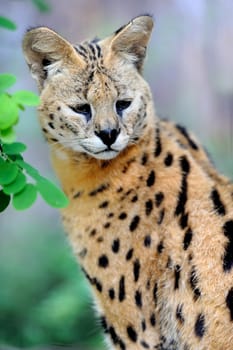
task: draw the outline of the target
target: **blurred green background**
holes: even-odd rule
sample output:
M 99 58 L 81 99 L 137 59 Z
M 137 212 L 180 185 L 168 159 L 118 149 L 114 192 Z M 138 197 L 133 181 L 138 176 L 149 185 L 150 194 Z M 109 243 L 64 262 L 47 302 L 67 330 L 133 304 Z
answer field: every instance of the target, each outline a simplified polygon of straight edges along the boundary
M 47 0 L 49 7 L 47 12 L 40 12 L 37 6 L 42 0 L 0 0 L 0 15 L 6 16 L 17 22 L 18 28 L 16 32 L 0 30 L 1 53 L 0 62 L 0 73 L 14 73 L 18 79 L 16 89 L 28 89 L 36 92 L 36 86 L 30 76 L 22 55 L 21 43 L 24 32 L 30 26 L 45 25 L 57 31 L 73 43 L 97 36 L 104 37 L 138 14 L 149 13 L 154 15 L 156 24 L 148 54 L 145 70 L 145 75 L 152 88 L 158 114 L 184 124 L 195 132 L 207 148 L 218 168 L 233 179 L 233 38 L 233 0 L 124 0 Z M 58 212 L 45 204 L 41 199 L 31 209 L 23 213 L 10 209 L 0 216 L 0 350 L 17 349 L 27 347 L 39 350 L 56 349 L 69 349 L 96 350 L 104 348 L 99 326 L 94 314 L 89 288 L 73 257 L 71 249 L 63 232 Z M 23 115 L 17 128 L 18 140 L 25 142 L 29 146 L 24 158 L 52 180 L 54 176 L 51 169 L 46 145 L 40 133 L 35 110 L 29 109 Z

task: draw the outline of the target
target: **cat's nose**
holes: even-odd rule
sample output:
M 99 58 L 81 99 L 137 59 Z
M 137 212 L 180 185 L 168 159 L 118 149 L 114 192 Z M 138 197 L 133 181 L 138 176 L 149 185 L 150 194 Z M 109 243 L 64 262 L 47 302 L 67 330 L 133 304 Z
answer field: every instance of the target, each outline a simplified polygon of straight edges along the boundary
M 119 136 L 120 130 L 121 129 L 113 129 L 107 128 L 109 129 L 104 129 L 97 132 L 96 130 L 95 133 L 100 139 L 101 139 L 103 143 L 109 147 L 116 141 L 118 134 Z

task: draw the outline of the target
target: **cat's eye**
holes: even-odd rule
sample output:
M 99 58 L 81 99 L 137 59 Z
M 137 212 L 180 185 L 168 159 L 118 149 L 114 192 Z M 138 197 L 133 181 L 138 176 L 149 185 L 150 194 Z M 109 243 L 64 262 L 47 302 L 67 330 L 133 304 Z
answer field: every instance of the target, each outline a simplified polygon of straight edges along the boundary
M 124 110 L 125 110 L 130 106 L 132 101 L 128 100 L 120 100 L 116 101 L 116 111 L 119 116 L 122 116 Z
M 79 104 L 75 106 L 68 106 L 76 113 L 81 114 L 85 116 L 87 121 L 89 121 L 91 118 L 91 106 L 88 104 Z

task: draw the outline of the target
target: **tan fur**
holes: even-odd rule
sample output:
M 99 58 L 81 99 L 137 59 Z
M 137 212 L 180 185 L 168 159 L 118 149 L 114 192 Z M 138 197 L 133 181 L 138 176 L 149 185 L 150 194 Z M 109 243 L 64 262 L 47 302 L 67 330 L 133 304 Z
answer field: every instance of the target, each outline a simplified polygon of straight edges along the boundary
M 141 72 L 146 49 L 153 24 L 151 17 L 141 16 L 133 20 L 115 34 L 97 43 L 84 43 L 76 48 L 48 28 L 36 28 L 26 34 L 23 45 L 26 59 L 36 78 L 41 92 L 40 123 L 50 146 L 53 166 L 70 201 L 70 205 L 62 211 L 64 225 L 78 260 L 91 284 L 97 305 L 111 349 L 210 350 L 233 350 L 233 258 L 231 250 L 233 246 L 233 184 L 215 170 L 203 149 L 193 136 L 168 121 L 159 121 L 155 114 L 149 87 L 142 77 Z M 110 137 L 110 130 L 118 133 L 111 145 L 112 150 L 104 145 L 101 132 Z M 121 112 L 116 107 L 119 100 L 130 101 L 130 105 Z M 91 105 L 91 113 L 86 111 Z

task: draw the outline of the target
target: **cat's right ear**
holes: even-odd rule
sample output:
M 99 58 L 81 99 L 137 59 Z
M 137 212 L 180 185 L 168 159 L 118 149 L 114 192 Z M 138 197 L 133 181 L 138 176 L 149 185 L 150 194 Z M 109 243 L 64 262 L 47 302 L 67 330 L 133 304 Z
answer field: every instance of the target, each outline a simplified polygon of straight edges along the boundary
M 144 61 L 146 54 L 147 47 L 151 34 L 153 27 L 153 18 L 149 15 L 143 15 L 137 17 L 132 20 L 126 25 L 117 30 L 112 37 L 110 44 L 112 52 L 120 56 L 125 60 L 134 64 L 138 71 L 141 71 Z
M 46 27 L 38 27 L 28 31 L 25 35 L 23 41 L 23 51 L 28 65 L 31 71 L 32 76 L 36 79 L 40 90 L 43 88 L 44 82 L 48 76 L 55 74 L 61 70 L 64 63 L 67 65 L 69 62 L 74 61 L 81 66 L 84 66 L 84 63 L 80 57 L 80 60 L 75 50 L 71 44 L 52 30 Z

